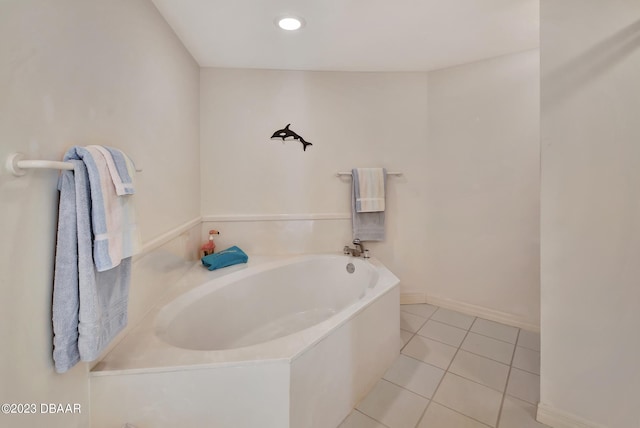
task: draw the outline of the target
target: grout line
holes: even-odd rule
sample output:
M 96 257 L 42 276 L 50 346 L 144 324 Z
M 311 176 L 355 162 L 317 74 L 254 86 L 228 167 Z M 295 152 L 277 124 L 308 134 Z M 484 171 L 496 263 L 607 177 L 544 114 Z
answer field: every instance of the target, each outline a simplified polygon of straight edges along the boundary
M 459 377 L 487 388 L 499 393 L 504 394 L 506 390 L 506 381 L 505 383 L 504 390 L 500 390 L 493 387 L 485 384 L 473 379 L 470 379 L 463 375 L 447 370 L 447 372 L 451 373 L 451 374 Z M 471 353 L 482 358 L 487 358 L 480 355 L 475 354 Z M 499 362 L 497 363 L 507 366 L 506 364 Z M 466 352 L 470 352 L 463 349 L 462 351 Z M 495 360 L 491 360 L 491 361 L 496 362 Z M 507 377 L 507 382 L 508 380 L 508 375 Z
M 419 393 L 409 389 L 386 378 L 382 377 L 381 380 L 383 380 L 402 389 L 419 397 L 426 399 L 430 401 L 432 399 L 431 398 Z M 520 401 L 524 401 L 526 400 L 522 400 Z M 435 394 L 435 389 L 434 392 Z
M 494 428 L 496 427 L 487 424 L 477 419 L 458 410 L 451 408 L 446 405 L 439 402 L 435 403 L 446 408 L 467 418 L 489 427 Z M 471 382 L 484 387 L 492 390 L 499 393 L 501 392 L 485 385 L 455 373 L 448 371 L 444 374 L 449 373 L 453 376 L 455 376 L 467 381 Z M 500 393 L 503 395 L 503 401 L 504 399 L 504 393 Z M 498 413 L 498 421 L 499 419 L 500 413 Z M 498 410 L 501 411 L 501 408 Z M 497 420 L 496 425 L 497 427 Z
M 358 410 L 359 409 L 354 409 L 354 410 L 370 419 L 374 420 L 375 421 L 386 428 L 389 428 L 389 426 L 383 423 L 369 415 L 365 413 Z
M 456 348 L 460 348 L 460 347 L 462 343 L 461 341 L 460 345 L 453 345 L 431 337 L 420 335 L 420 334 L 416 332 L 415 334 L 420 337 L 424 339 L 430 340 L 436 342 L 452 347 Z
M 532 351 L 540 353 L 541 351 L 537 349 L 532 348 L 525 346 L 516 344 L 516 346 Z
M 513 366 L 513 362 L 512 361 L 512 366 L 517 369 L 537 376 L 540 376 L 540 373 L 533 372 L 524 368 L 519 367 L 517 366 Z M 514 351 L 514 361 L 515 359 L 515 352 L 517 352 L 517 348 L 519 347 L 535 353 L 540 354 L 540 352 L 525 347 L 517 346 L 516 347 Z M 538 369 L 539 371 L 539 366 Z
M 446 372 L 446 369 L 433 365 L 435 364 L 428 363 L 424 361 L 406 354 L 401 354 L 402 356 L 413 359 L 414 360 L 432 367 L 436 368 L 445 372 Z
M 402 386 L 388 380 L 383 377 L 381 378 L 380 378 L 376 384 L 380 382 L 380 381 L 384 381 L 401 389 L 422 398 L 427 399 L 428 402 L 427 407 L 431 400 L 421 395 Z M 386 427 L 389 428 L 387 425 L 370 415 L 358 409 L 354 408 L 354 410 L 355 410 Z
M 479 354 L 475 352 L 465 349 L 461 348 L 462 345 L 467 336 L 465 335 L 462 342 L 461 343 L 457 348 L 477 356 L 491 360 L 491 361 L 499 363 L 505 365 L 509 365 L 509 364 L 499 360 L 489 357 L 485 355 Z M 452 345 L 448 343 L 440 341 L 440 340 L 420 335 L 416 332 L 417 333 L 413 333 L 413 335 L 409 341 L 411 341 L 416 335 L 422 338 L 434 341 L 451 347 L 457 347 L 454 345 Z M 474 333 L 476 332 L 467 331 L 467 333 Z M 401 348 L 404 349 L 405 345 Z M 514 351 L 511 352 L 515 352 L 515 348 L 514 346 Z M 508 342 L 504 342 L 502 343 L 506 343 Z M 487 337 L 489 336 L 484 336 Z M 409 343 L 408 341 L 407 344 Z M 408 356 L 410 355 L 405 355 Z M 522 370 L 525 371 L 527 370 Z M 534 374 L 536 373 L 531 373 Z
M 433 395 L 419 419 L 416 425 L 416 428 L 420 425 L 421 422 L 434 399 L 443 381 L 458 353 L 462 344 L 466 338 L 469 333 L 468 329 L 461 343 L 457 348 L 447 367 L 444 371 L 443 375 L 438 383 L 438 384 L 434 390 Z
M 401 348 L 400 354 L 419 362 L 444 371 L 443 374 L 430 399 L 416 392 L 410 390 L 383 377 L 381 379 L 418 396 L 427 399 L 428 403 L 417 422 L 415 428 L 419 426 L 422 421 L 445 377 L 448 373 L 466 380 L 488 388 L 502 394 L 501 400 L 495 427 L 498 427 L 500 423 L 505 400 L 507 395 L 507 389 L 514 361 L 520 333 L 523 329 L 517 327 L 509 326 L 518 329 L 516 336 L 515 343 L 510 342 L 470 330 L 478 319 L 485 319 L 480 317 L 475 317 L 465 334 L 446 369 L 442 368 L 405 354 L 402 354 L 402 350 L 417 336 L 453 347 L 451 344 L 417 334 L 421 328 L 423 328 L 427 321 L 432 320 L 462 330 L 466 329 L 438 320 L 431 319 L 441 307 L 435 306 L 439 309 L 434 311 L 421 325 L 415 332 L 400 329 L 412 335 L 409 339 Z M 461 349 L 466 352 L 507 366 L 509 367 L 504 390 L 500 391 L 476 381 L 457 374 L 450 371 L 450 368 Z M 485 337 L 499 341 L 513 346 L 513 348 L 509 364 L 461 348 L 469 333 L 473 333 Z M 479 423 L 484 426 L 491 427 L 484 422 L 478 420 L 457 410 L 451 408 L 441 403 L 436 403 L 456 413 Z M 388 428 L 388 426 L 369 415 L 355 408 L 353 410 L 358 412 Z M 410 312 L 402 311 L 407 314 L 425 319 L 424 317 Z M 538 376 L 538 374 L 522 369 L 516 367 L 516 369 Z M 534 349 L 523 346 L 521 347 L 536 352 L 541 352 Z M 529 404 L 526 400 L 521 400 Z
M 437 314 L 437 309 L 427 320 L 431 320 L 452 327 L 467 331 L 502 342 L 507 343 L 518 346 L 517 343 L 519 332 L 521 328 L 514 326 L 506 324 L 501 323 L 477 316 L 468 315 L 461 312 L 450 310 L 448 311 L 459 313 L 459 314 L 474 318 L 469 328 L 464 328 L 441 320 L 433 319 L 433 315 Z M 472 331 L 473 326 L 478 320 L 482 320 L 491 322 L 511 328 L 517 329 L 518 331 L 515 342 L 510 342 L 506 340 L 487 335 L 476 331 Z M 408 314 L 424 318 L 423 316 L 412 313 L 407 311 L 402 311 Z M 535 350 L 531 348 L 526 348 L 528 349 Z M 425 325 L 423 324 L 421 328 Z
M 423 316 L 418 315 L 408 312 L 400 310 L 402 311 L 400 312 L 404 312 L 404 314 L 410 315 L 419 318 L 424 319 L 424 320 L 421 325 L 420 325 L 416 331 L 416 332 L 422 328 L 430 319 L 430 317 L 425 319 Z M 404 331 L 408 331 L 410 330 L 406 330 Z
M 482 357 L 501 364 L 509 366 L 510 364 L 503 361 L 497 360 L 493 358 L 489 357 L 485 355 L 479 354 L 470 350 L 461 348 L 464 351 L 472 354 L 478 356 Z M 514 353 L 515 350 L 511 352 Z
M 471 329 L 469 329 L 470 332 L 478 335 L 499 341 L 503 343 L 507 343 L 511 345 L 517 346 L 517 343 L 515 342 L 511 342 L 501 339 L 491 336 L 487 336 L 489 335 L 485 334 L 475 331 L 471 331 Z M 516 341 L 519 334 L 519 331 L 518 334 L 516 336 Z
M 406 357 L 411 358 L 417 361 L 431 366 L 439 369 L 443 370 L 442 368 L 436 366 L 417 359 L 405 354 L 402 354 L 402 351 L 415 337 L 417 335 L 421 337 L 417 332 L 426 325 L 427 322 L 432 319 L 433 315 L 441 308 L 436 306 L 437 309 L 431 313 L 431 314 L 420 327 L 416 331 L 409 340 L 401 349 L 400 353 Z M 424 410 L 418 419 L 416 426 L 417 427 L 420 423 L 427 411 L 432 402 L 435 395 L 447 371 L 448 370 L 444 370 L 443 373 L 441 378 L 433 392 L 432 397 L 428 398 L 428 403 Z M 434 306 L 433 304 L 429 306 Z M 409 313 L 408 311 L 404 313 Z M 410 315 L 415 315 L 414 313 Z
M 486 424 L 486 423 L 474 418 L 459 411 L 455 409 L 449 407 L 441 403 L 435 403 L 455 413 L 480 424 L 487 427 L 491 428 L 495 428 L 490 425 Z
M 460 350 L 481 358 L 483 358 L 510 368 L 510 364 L 480 354 L 461 348 L 462 344 L 466 338 L 466 334 L 460 345 L 456 346 L 439 340 L 413 333 L 412 338 L 401 348 L 401 355 L 431 366 L 460 377 L 469 381 L 488 388 L 500 393 L 504 394 L 506 390 L 506 383 L 505 385 L 505 389 L 501 391 L 492 387 L 479 382 L 456 373 L 449 371 L 450 366 Z M 457 349 L 447 369 L 444 369 L 419 359 L 407 354 L 403 354 L 402 351 L 416 335 L 422 338 L 443 344 Z M 518 369 L 535 375 L 537 374 L 518 368 Z M 515 351 L 515 346 L 512 352 L 512 361 Z M 474 333 L 467 329 L 467 333 Z
M 406 343 L 404 344 L 403 345 L 400 350 L 400 354 L 402 354 L 402 352 L 404 349 L 415 336 L 418 333 L 414 333 L 408 332 L 412 334 L 412 335 Z M 406 330 L 402 330 L 401 328 L 402 331 L 406 331 L 409 332 Z
M 507 395 L 507 390 L 510 379 L 511 372 L 513 367 L 512 365 L 515 357 L 515 347 L 514 346 L 514 350 L 512 354 L 511 361 L 509 365 L 509 368 L 507 376 L 507 381 L 505 385 L 505 389 L 502 398 L 498 414 L 498 418 L 496 422 L 496 427 L 499 427 L 500 422 L 504 405 L 504 402 Z M 520 333 L 520 328 L 516 337 L 516 344 L 519 337 Z
M 519 335 L 518 337 L 518 341 L 516 342 L 516 346 L 519 346 L 526 349 L 540 353 L 541 352 L 540 345 L 540 341 L 539 339 L 540 333 L 537 333 L 538 337 L 538 349 L 537 349 L 517 343 L 519 341 L 520 337 Z M 535 333 L 528 330 L 520 329 L 531 333 Z

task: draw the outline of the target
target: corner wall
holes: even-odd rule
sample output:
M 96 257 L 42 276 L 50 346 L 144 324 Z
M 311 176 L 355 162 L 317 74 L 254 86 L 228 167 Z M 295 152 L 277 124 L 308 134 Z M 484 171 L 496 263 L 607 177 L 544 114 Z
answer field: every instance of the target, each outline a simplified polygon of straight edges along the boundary
M 253 253 L 338 252 L 351 241 L 350 200 L 351 177 L 337 178 L 335 173 L 357 167 L 377 166 L 404 173 L 404 177 L 388 177 L 386 242 L 367 244 L 367 248 L 401 279 L 401 292 L 405 301 L 434 303 L 537 330 L 539 323 L 539 142 L 539 52 L 535 50 L 426 73 L 367 73 L 218 69 L 204 68 L 201 72 L 201 151 L 203 238 L 211 227 L 222 231 L 216 242 L 220 249 L 234 244 Z M 305 152 L 299 141 L 270 140 L 273 133 L 287 124 L 312 144 Z
M 199 68 L 149 0 L 84 1 L 4 0 L 0 5 L 0 162 L 14 151 L 24 152 L 30 159 L 59 160 L 71 145 L 106 144 L 122 148 L 145 170 L 138 177 L 137 214 L 145 244 L 168 231 L 199 217 L 198 119 Z M 0 403 L 77 403 L 81 405 L 81 414 L 49 415 L 0 414 L 0 426 L 23 427 L 43 426 L 64 428 L 89 426 L 88 365 L 82 362 L 65 374 L 56 374 L 53 369 L 52 354 L 51 301 L 57 218 L 57 172 L 52 170 L 30 171 L 24 177 L 14 178 L 2 168 L 0 174 L 0 316 Z M 138 278 L 154 276 L 139 268 L 150 265 L 148 257 L 135 263 L 132 286 L 134 319 L 143 309 L 145 296 L 160 292 L 164 275 L 169 279 L 173 268 L 180 269 L 184 260 L 155 273 L 155 291 L 139 289 Z
M 530 329 L 538 329 L 540 308 L 539 279 L 539 78 L 539 53 L 538 49 L 435 71 L 429 73 L 428 148 L 425 163 L 426 212 L 424 231 L 428 244 L 425 250 L 426 292 L 430 302 L 444 306 L 454 301 L 454 308 L 471 310 L 477 315 Z
M 402 277 L 404 290 L 419 290 L 423 287 L 422 250 L 426 244 L 419 224 L 425 215 L 423 160 L 426 156 L 427 122 L 427 73 L 359 73 L 221 69 L 201 69 L 201 131 L 202 213 L 205 221 L 204 230 L 213 227 L 221 230 L 219 245 L 237 245 L 249 252 L 340 252 L 344 245 L 351 244 L 350 201 L 351 177 L 338 178 L 335 173 L 357 167 L 383 167 L 404 173 L 404 177 L 388 177 L 387 241 L 383 243 L 370 243 L 371 252 Z M 294 131 L 313 144 L 304 151 L 299 141 L 270 140 L 271 134 L 289 123 Z M 227 222 L 241 218 L 244 222 Z
M 640 114 L 640 4 L 637 0 L 541 0 L 542 105 L 541 292 L 542 302 L 541 325 L 541 401 L 538 413 L 540 421 L 555 427 L 591 427 L 626 428 L 640 426 L 637 400 L 640 389 L 640 341 L 638 331 L 640 323 Z

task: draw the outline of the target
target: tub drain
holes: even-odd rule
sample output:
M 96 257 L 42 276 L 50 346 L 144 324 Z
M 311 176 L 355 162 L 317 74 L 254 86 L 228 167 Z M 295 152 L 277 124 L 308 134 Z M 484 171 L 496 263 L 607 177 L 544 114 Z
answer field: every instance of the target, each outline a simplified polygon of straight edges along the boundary
M 349 274 L 354 273 L 355 269 L 355 267 L 353 263 L 349 263 L 346 265 L 346 269 Z

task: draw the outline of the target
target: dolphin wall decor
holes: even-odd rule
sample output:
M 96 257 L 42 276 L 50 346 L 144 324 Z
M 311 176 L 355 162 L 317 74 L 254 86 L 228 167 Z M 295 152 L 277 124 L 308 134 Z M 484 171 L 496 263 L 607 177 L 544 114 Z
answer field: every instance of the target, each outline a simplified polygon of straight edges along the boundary
M 289 129 L 290 124 L 286 124 L 285 128 L 275 131 L 270 139 L 281 138 L 284 142 L 286 138 L 291 137 L 295 140 L 299 140 L 303 146 L 303 151 L 306 151 L 307 146 L 313 145 L 312 143 L 305 141 L 304 138 L 299 135 L 295 132 Z

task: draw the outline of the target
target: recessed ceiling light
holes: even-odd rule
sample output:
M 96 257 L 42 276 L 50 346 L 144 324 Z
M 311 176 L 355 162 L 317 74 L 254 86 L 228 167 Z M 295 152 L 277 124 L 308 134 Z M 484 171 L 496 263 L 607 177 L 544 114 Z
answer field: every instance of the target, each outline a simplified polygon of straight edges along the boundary
M 292 31 L 300 29 L 304 23 L 303 19 L 291 16 L 282 17 L 277 19 L 276 22 L 279 28 L 284 29 L 282 30 Z

